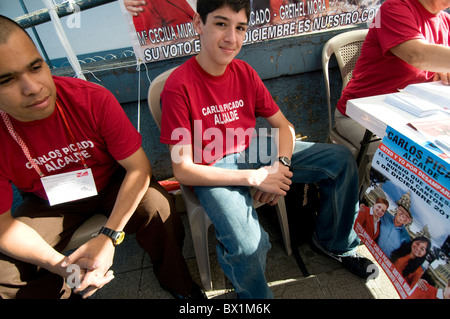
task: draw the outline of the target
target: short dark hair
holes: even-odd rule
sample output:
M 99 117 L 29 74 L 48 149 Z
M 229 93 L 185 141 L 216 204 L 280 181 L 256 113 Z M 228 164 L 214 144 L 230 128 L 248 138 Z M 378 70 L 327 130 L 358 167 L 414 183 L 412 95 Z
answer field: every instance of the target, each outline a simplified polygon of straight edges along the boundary
M 248 21 L 250 17 L 251 5 L 250 0 L 197 0 L 197 12 L 201 18 L 203 23 L 206 23 L 206 19 L 208 14 L 216 10 L 225 6 L 229 7 L 236 12 L 240 12 L 243 8 L 245 10 Z
M 32 40 L 28 33 L 22 28 L 22 26 L 13 20 L 3 15 L 0 15 L 0 44 L 2 44 L 6 43 L 10 36 L 13 31 L 20 30 L 22 31 Z

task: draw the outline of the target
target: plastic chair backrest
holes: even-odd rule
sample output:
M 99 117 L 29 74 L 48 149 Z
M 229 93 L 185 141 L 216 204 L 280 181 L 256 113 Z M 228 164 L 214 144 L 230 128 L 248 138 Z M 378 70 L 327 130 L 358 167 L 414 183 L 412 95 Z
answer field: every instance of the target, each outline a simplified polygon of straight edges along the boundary
M 332 127 L 331 100 L 330 99 L 329 66 L 329 60 L 334 53 L 341 73 L 342 83 L 342 89 L 347 85 L 351 78 L 356 62 L 359 57 L 363 43 L 369 29 L 362 29 L 357 30 L 342 33 L 328 40 L 324 46 L 322 52 L 322 64 L 326 90 L 329 118 L 329 130 L 331 133 Z
M 100 214 L 95 214 L 83 223 L 74 233 L 71 238 L 69 242 L 63 250 L 65 252 L 75 249 L 79 247 L 97 235 L 100 231 L 101 227 L 105 225 L 107 221 L 107 216 Z
M 164 87 L 165 83 L 170 74 L 178 67 L 174 67 L 162 73 L 155 78 L 152 82 L 149 88 L 148 93 L 148 102 L 151 114 L 159 130 L 161 129 L 161 118 L 162 114 L 160 100 L 160 95 Z

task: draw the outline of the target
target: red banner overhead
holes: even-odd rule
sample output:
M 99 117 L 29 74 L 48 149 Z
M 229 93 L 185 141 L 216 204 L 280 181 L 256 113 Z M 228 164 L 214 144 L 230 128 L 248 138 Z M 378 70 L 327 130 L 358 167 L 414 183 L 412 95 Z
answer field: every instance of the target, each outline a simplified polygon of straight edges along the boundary
M 244 44 L 248 44 L 323 31 L 331 30 L 361 23 L 369 23 L 373 20 L 382 1 L 376 0 L 355 1 L 351 0 L 253 0 L 248 30 Z M 135 16 L 131 14 L 131 9 L 127 4 L 128 0 L 120 0 L 121 5 L 124 16 L 129 26 L 129 31 L 136 57 L 144 62 L 150 62 L 194 54 L 199 51 L 200 44 L 192 23 L 192 18 L 195 12 L 197 0 L 147 0 L 142 12 Z

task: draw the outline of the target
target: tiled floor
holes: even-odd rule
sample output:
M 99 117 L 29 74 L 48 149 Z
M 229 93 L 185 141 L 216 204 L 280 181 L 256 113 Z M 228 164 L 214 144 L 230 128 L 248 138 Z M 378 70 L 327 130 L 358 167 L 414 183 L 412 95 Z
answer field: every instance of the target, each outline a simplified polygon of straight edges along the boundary
M 298 247 L 299 255 L 303 261 L 308 274 L 303 274 L 294 254 L 287 256 L 284 249 L 278 225 L 274 225 L 264 214 L 260 214 L 260 219 L 263 226 L 270 234 L 272 249 L 268 252 L 267 265 L 267 279 L 276 299 L 399 299 L 398 294 L 380 267 L 379 276 L 375 279 L 367 282 L 351 274 L 341 267 L 339 263 L 317 254 L 312 251 L 307 244 L 303 244 Z M 170 295 L 160 288 L 153 273 L 149 259 L 140 247 L 136 243 L 132 234 L 117 248 L 113 268 L 115 275 L 115 279 L 96 293 L 91 299 L 172 299 Z M 215 256 L 215 239 L 212 226 L 209 235 L 211 258 L 211 265 L 213 276 L 213 290 L 205 292 L 209 299 L 235 299 L 231 284 L 225 277 Z M 193 250 L 190 232 L 186 214 L 182 212 L 182 217 L 185 224 L 186 232 L 185 248 L 183 252 L 195 281 L 200 284 L 200 279 Z M 360 246 L 359 250 L 363 254 L 371 258 L 370 254 L 364 246 Z

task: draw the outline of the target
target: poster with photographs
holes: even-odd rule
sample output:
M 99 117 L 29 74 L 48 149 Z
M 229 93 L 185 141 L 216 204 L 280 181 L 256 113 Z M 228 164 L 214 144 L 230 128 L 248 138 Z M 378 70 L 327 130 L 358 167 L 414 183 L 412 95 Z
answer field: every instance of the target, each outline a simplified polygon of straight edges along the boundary
M 253 43 L 335 29 L 363 23 L 369 25 L 374 18 L 383 0 L 365 0 L 361 1 L 343 0 L 250 0 L 252 8 L 249 24 L 249 28 L 244 41 L 244 45 Z M 119 0 L 120 4 L 129 32 L 136 58 L 146 63 L 195 54 L 200 50 L 200 44 L 192 23 L 192 19 L 196 9 L 197 0 L 146 0 L 146 5 L 140 7 L 143 11 L 137 15 L 133 15 L 129 0 Z
M 401 298 L 428 299 L 442 298 L 446 288 L 449 294 L 448 286 L 450 281 L 450 161 L 439 156 L 389 127 L 373 159 L 370 185 L 361 201 L 360 208 L 355 225 L 356 232 L 393 283 Z

